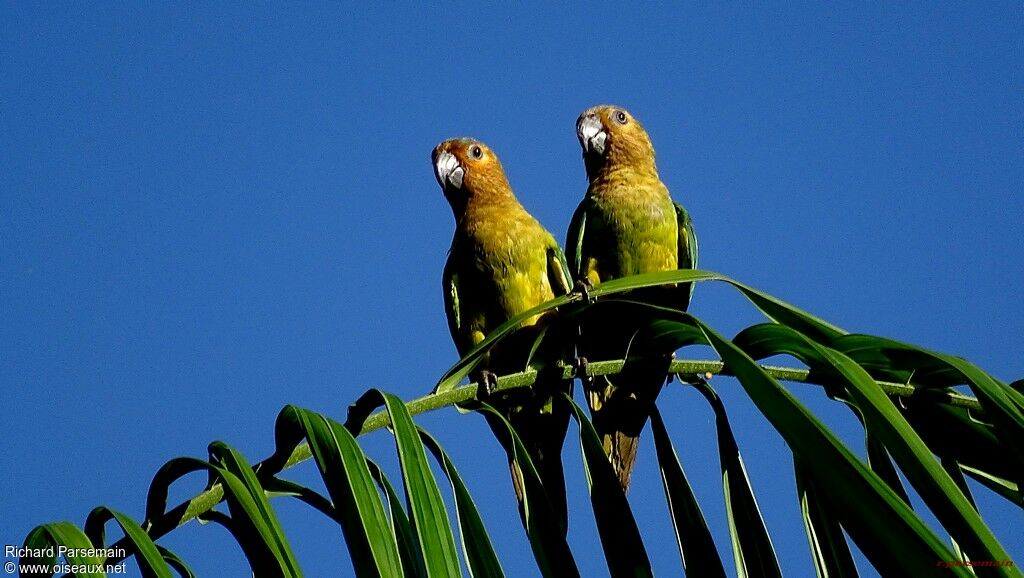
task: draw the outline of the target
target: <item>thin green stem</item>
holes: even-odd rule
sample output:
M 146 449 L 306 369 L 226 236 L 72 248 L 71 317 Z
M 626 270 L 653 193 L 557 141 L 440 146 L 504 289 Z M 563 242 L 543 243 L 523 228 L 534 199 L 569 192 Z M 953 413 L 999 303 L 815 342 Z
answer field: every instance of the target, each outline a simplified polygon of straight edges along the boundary
M 151 524 L 147 530 L 154 540 L 213 509 L 223 498 L 223 489 L 218 483 L 210 488 L 170 510 Z M 428 395 L 408 402 L 407 406 L 412 416 L 468 401 L 476 397 L 478 390 L 476 382 L 441 393 Z M 686 360 L 673 360 L 669 372 L 684 378 L 719 374 L 728 375 L 720 361 Z M 762 365 L 766 373 L 778 380 L 823 386 L 827 384 L 814 381 L 808 370 L 804 369 Z M 500 391 L 533 385 L 537 375 L 536 369 L 499 377 L 493 391 Z M 624 360 L 612 360 L 588 363 L 586 373 L 590 376 L 612 375 L 622 371 Z M 954 393 L 943 392 L 934 397 L 937 401 L 980 411 L 981 406 L 975 398 Z M 881 381 L 876 381 L 886 394 L 909 398 L 920 389 L 910 384 Z M 386 411 L 381 411 L 368 416 L 359 435 L 386 427 L 390 423 Z M 307 444 L 303 443 L 296 447 L 281 469 L 287 469 L 310 458 L 311 452 Z M 563 379 L 577 378 L 575 367 L 567 366 L 563 368 Z M 114 545 L 131 550 L 125 538 Z M 263 463 L 255 465 L 257 472 Z

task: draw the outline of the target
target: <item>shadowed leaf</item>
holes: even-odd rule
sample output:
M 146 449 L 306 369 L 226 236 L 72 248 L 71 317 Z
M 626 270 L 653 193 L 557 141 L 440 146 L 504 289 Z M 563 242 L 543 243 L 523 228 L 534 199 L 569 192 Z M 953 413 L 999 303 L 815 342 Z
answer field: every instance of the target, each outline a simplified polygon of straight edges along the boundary
M 372 388 L 356 402 L 345 425 L 350 431 L 359 432 L 362 428 L 362 410 L 385 405 L 391 420 L 412 518 L 421 550 L 427 554 L 424 559 L 428 576 L 460 576 L 461 571 L 448 516 L 437 484 L 429 465 L 416 427 L 404 403 L 393 395 Z
M 697 501 L 686 477 L 664 425 L 660 412 L 655 409 L 651 415 L 651 422 L 663 485 L 683 565 L 687 575 L 693 577 L 724 578 L 726 574 L 717 550 Z
M 563 393 L 580 428 L 580 439 L 591 502 L 610 573 L 613 578 L 629 576 L 653 576 L 648 557 L 638 528 L 617 476 L 614 472 L 593 426 L 580 407 L 567 395 Z

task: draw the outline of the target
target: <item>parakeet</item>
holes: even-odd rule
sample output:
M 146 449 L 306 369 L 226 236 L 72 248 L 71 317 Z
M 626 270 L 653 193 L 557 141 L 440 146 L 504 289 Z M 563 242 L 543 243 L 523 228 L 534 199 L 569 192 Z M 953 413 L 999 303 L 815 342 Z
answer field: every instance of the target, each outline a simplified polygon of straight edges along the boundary
M 579 116 L 576 127 L 589 184 L 586 194 L 572 217 L 565 246 L 573 280 L 588 286 L 630 275 L 697 267 L 697 245 L 691 220 L 681 205 L 674 202 L 658 173 L 653 145 L 642 125 L 623 107 L 603 105 L 588 109 Z M 643 352 L 656 357 L 655 361 L 630 365 L 619 375 L 596 378 L 588 387 L 588 401 L 596 429 L 624 490 L 628 489 L 640 435 L 667 375 L 672 351 Z M 634 311 L 597 307 L 581 322 L 579 354 L 589 361 L 625 358 L 644 319 Z M 661 287 L 632 291 L 627 297 L 681 310 L 687 309 L 692 293 L 692 283 L 669 287 Z
M 450 332 L 461 357 L 506 320 L 571 290 L 570 277 L 564 254 L 554 237 L 522 206 L 513 193 L 497 155 L 484 144 L 474 139 L 460 138 L 443 141 L 432 152 L 436 177 L 452 210 L 457 225 L 443 274 L 444 303 Z M 561 451 L 569 420 L 569 411 L 551 397 L 556 390 L 570 391 L 571 380 L 563 381 L 559 370 L 557 378 L 539 379 L 531 390 L 516 390 L 487 400 L 504 412 L 524 443 L 553 502 L 564 522 L 566 510 Z M 523 371 L 530 364 L 550 365 L 569 356 L 565 339 L 550 334 L 531 358 L 531 350 L 540 329 L 550 325 L 550 314 L 526 320 L 523 327 L 497 344 L 483 362 L 483 369 L 496 375 Z M 522 505 L 522 478 L 513 466 L 513 483 Z

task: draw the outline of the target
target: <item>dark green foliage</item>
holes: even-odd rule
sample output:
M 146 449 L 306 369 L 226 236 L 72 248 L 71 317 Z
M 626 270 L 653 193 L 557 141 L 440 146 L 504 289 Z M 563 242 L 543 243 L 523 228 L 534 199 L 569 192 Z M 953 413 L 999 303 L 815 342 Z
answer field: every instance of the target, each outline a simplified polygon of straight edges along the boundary
M 651 319 L 636 342 L 657 351 L 694 345 L 709 346 L 722 361 L 674 361 L 670 369 L 705 395 L 715 414 L 733 557 L 738 576 L 781 576 L 771 543 L 720 397 L 701 377 L 706 371 L 731 375 L 789 447 L 808 542 L 819 577 L 858 577 L 847 536 L 855 542 L 877 571 L 886 576 L 975 576 L 967 567 L 938 568 L 936 560 L 1009 560 L 1009 556 L 978 514 L 964 480 L 968 475 L 1007 500 L 1005 508 L 1024 507 L 1024 396 L 1020 381 L 1007 385 L 962 359 L 875 336 L 853 335 L 770 296 L 712 272 L 675 271 L 612 280 L 590 290 L 597 303 L 621 299 L 624 291 L 667 284 L 721 281 L 738 289 L 770 322 L 750 326 L 730 341 L 685 311 L 635 302 Z M 458 403 L 485 417 L 523 482 L 522 521 L 540 570 L 546 576 L 579 576 L 566 536 L 566 524 L 552 504 L 564 499 L 564 489 L 545 487 L 519 437 L 501 414 L 475 400 L 476 384 L 458 386 L 494 344 L 511 335 L 526 317 L 559 308 L 559 323 L 571 325 L 592 304 L 574 293 L 552 300 L 502 325 L 447 372 L 432 395 L 406 403 L 373 389 L 354 404 L 344 425 L 326 416 L 289 406 L 278 416 L 275 454 L 253 467 L 226 443 L 211 444 L 209 459 L 175 458 L 156 472 L 147 499 L 143 524 L 103 506 L 92 511 L 82 530 L 67 521 L 40 525 L 27 536 L 25 546 L 124 547 L 146 576 L 192 575 L 183 561 L 155 541 L 193 517 L 228 527 L 259 576 L 300 576 L 301 570 L 271 506 L 270 498 L 295 497 L 337 522 L 359 576 L 454 576 L 467 570 L 476 577 L 504 574 L 482 519 L 455 465 L 437 441 L 413 423 L 412 415 Z M 570 397 L 563 398 L 579 425 L 582 459 L 605 557 L 613 576 L 651 575 L 643 538 L 589 420 Z M 666 500 L 685 570 L 692 576 L 724 576 L 722 549 L 716 548 L 659 413 L 651 421 Z M 864 426 L 866 460 L 845 445 L 783 385 L 784 380 L 821 384 L 830 397 L 849 406 Z M 394 433 L 404 496 L 359 446 L 358 435 L 388 425 Z M 189 502 L 167 509 L 168 487 L 197 470 L 206 472 L 207 488 Z M 312 456 L 317 463 L 327 494 L 283 478 L 287 468 Z M 911 509 L 903 475 L 953 539 L 953 547 Z M 535 370 L 499 377 L 497 392 L 531 385 L 537 379 Z M 763 367 L 756 360 L 779 354 L 793 355 L 809 369 Z M 974 566 L 976 576 L 1023 576 L 1015 566 Z M 455 512 L 447 512 L 434 472 L 441 472 L 450 482 Z M 591 375 L 619 373 L 623 360 L 591 364 Z M 108 544 L 105 527 L 113 519 L 125 537 Z M 963 396 L 951 388 L 968 385 L 974 397 Z M 564 379 L 575 377 L 573 367 L 560 367 Z M 67 561 L 98 564 L 96 558 Z M 454 543 L 458 528 L 462 557 Z

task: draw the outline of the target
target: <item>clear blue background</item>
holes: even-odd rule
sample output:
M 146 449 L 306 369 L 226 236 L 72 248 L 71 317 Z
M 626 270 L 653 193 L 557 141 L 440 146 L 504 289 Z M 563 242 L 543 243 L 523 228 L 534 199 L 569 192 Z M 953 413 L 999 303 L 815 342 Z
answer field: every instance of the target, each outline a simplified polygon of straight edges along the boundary
M 149 480 L 163 462 L 178 455 L 203 456 L 210 440 L 225 439 L 255 461 L 271 453 L 274 417 L 289 402 L 343 418 L 348 404 L 369 387 L 381 387 L 409 399 L 425 394 L 456 357 L 444 320 L 439 280 L 454 221 L 431 173 L 429 150 L 443 138 L 472 134 L 498 151 L 521 201 L 560 238 L 586 187 L 573 125 L 580 110 L 603 101 L 624 105 L 646 124 L 656 146 L 663 179 L 696 219 L 703 267 L 736 277 L 854 331 L 878 333 L 967 357 L 1004 380 L 1024 377 L 1021 245 L 1024 23 L 1020 4 L 769 8 L 633 9 L 609 4 L 564 8 L 539 4 L 512 12 L 486 12 L 468 4 L 372 11 L 343 3 L 178 6 L 105 3 L 0 6 L 0 450 L 0 542 L 18 544 L 38 522 L 82 521 L 100 503 L 141 518 Z M 788 450 L 735 383 L 717 378 L 783 567 L 794 577 L 812 573 L 793 485 Z M 447 446 L 475 494 L 510 576 L 535 574 L 498 446 L 477 417 L 445 410 L 420 419 Z M 731 563 L 710 410 L 693 391 L 674 387 L 663 395 L 669 426 L 727 564 Z M 351 572 L 339 529 L 296 502 L 275 501 L 308 576 Z M 678 558 L 648 438 L 631 495 L 657 573 L 678 574 Z M 206 576 L 249 576 L 243 556 L 221 527 L 191 524 L 162 540 Z M 566 448 L 573 516 L 570 540 L 585 576 L 605 574 L 573 437 Z M 760 317 L 729 288 L 704 284 L 691 310 L 729 335 Z M 979 489 L 982 511 L 1019 562 L 1024 561 L 1021 511 Z M 861 436 L 851 417 L 811 386 L 791 386 L 860 452 Z M 394 472 L 388 434 L 376 433 L 365 443 Z M 200 476 L 175 488 L 174 498 L 185 499 L 204 484 Z M 295 479 L 316 484 L 315 468 L 305 463 Z

